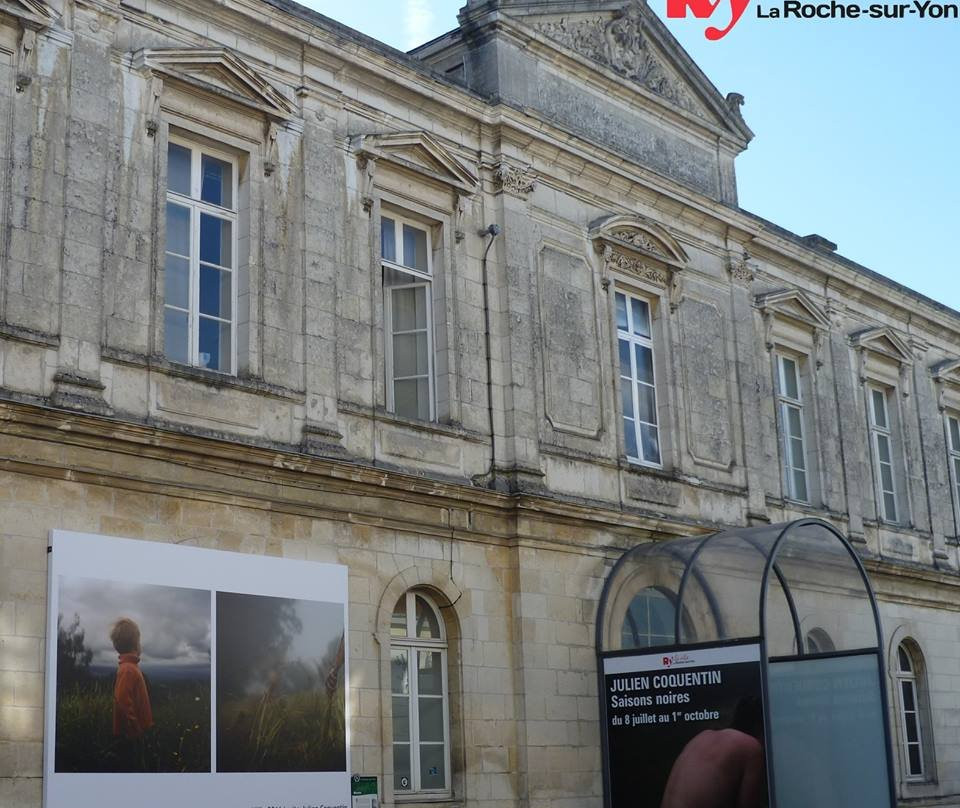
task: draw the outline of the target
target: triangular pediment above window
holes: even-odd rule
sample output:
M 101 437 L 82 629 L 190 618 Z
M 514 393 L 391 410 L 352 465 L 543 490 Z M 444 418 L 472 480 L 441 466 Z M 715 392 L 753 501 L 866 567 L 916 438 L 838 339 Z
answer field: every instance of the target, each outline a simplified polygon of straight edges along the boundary
M 851 344 L 856 348 L 880 354 L 901 364 L 910 364 L 914 360 L 909 344 L 892 329 L 888 327 L 878 327 L 856 332 L 850 336 Z
M 794 289 L 762 294 L 757 296 L 756 304 L 763 314 L 769 314 L 774 316 L 787 318 L 814 329 L 829 329 L 830 324 L 829 319 L 825 312 L 817 305 L 802 291 Z
M 601 0 L 591 3 L 572 3 L 566 0 L 472 0 L 465 10 L 479 13 L 493 5 L 503 14 L 542 41 L 581 62 L 587 67 L 617 76 L 626 84 L 662 101 L 685 114 L 725 129 L 745 146 L 753 135 L 740 114 L 743 97 L 733 93 L 724 98 L 690 58 L 648 4 L 639 0 Z
M 247 106 L 253 106 L 275 119 L 286 120 L 296 115 L 297 109 L 286 97 L 249 65 L 225 48 L 171 48 L 167 49 L 144 49 L 133 54 L 132 61 L 134 68 L 148 70 L 163 77 L 181 81 L 220 94 Z
M 950 384 L 956 387 L 960 388 L 960 359 L 954 360 L 948 359 L 937 363 L 930 367 L 930 371 L 932 376 L 936 381 Z
M 351 139 L 354 152 L 359 156 L 394 164 L 409 171 L 425 176 L 470 194 L 476 192 L 479 180 L 477 174 L 460 159 L 434 138 L 424 131 L 359 135 Z
M 53 23 L 60 15 L 50 6 L 40 0 L 0 0 L 0 13 L 16 18 L 30 28 L 43 28 Z

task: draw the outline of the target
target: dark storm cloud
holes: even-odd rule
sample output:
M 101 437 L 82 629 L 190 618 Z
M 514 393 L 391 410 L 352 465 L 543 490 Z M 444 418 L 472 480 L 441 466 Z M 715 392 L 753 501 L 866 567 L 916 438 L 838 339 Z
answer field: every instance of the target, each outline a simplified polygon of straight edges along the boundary
M 142 660 L 144 664 L 180 665 L 208 663 L 210 658 L 210 620 L 211 604 L 209 591 L 153 585 L 137 584 L 86 578 L 60 577 L 59 611 L 66 625 L 73 621 L 74 614 L 80 615 L 80 626 L 85 630 L 85 645 L 94 652 L 93 665 L 115 664 L 117 656 L 109 637 L 111 627 L 118 618 L 125 617 L 133 620 L 140 626 L 143 651 Z

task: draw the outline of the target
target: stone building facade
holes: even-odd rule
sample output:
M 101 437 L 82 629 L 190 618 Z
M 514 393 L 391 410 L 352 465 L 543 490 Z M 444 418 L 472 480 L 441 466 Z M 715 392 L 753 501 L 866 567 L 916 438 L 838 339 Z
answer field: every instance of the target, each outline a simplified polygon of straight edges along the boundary
M 624 550 L 641 542 L 817 514 L 849 534 L 864 558 L 883 608 L 899 796 L 910 806 L 960 805 L 960 558 L 960 314 L 845 259 L 821 236 L 799 237 L 738 207 L 734 163 L 751 138 L 737 94 L 720 95 L 645 4 L 632 0 L 469 0 L 452 32 L 405 55 L 287 0 L 5 0 L 0 7 L 0 480 L 0 805 L 40 806 L 47 535 L 55 528 L 347 564 L 350 572 L 351 768 L 381 777 L 384 805 L 440 803 L 465 808 L 595 808 L 603 803 L 594 626 L 604 576 Z M 390 672 L 391 615 L 407 591 L 429 593 L 447 627 L 450 770 L 439 792 L 403 790 L 395 773 Z M 895 694 L 910 681 L 919 707 L 908 716 Z

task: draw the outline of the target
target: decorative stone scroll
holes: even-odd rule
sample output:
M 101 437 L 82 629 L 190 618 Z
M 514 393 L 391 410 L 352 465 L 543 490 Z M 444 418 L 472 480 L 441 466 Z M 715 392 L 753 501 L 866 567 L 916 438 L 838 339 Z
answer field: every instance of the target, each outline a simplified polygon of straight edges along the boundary
M 494 180 L 498 189 L 513 196 L 525 199 L 535 189 L 535 176 L 529 168 L 503 163 L 499 163 L 494 172 Z
M 578 53 L 604 65 L 682 108 L 695 113 L 700 112 L 689 92 L 667 69 L 651 48 L 645 35 L 642 2 L 632 0 L 612 19 L 603 17 L 575 20 L 565 18 L 535 23 L 534 27 L 548 37 Z

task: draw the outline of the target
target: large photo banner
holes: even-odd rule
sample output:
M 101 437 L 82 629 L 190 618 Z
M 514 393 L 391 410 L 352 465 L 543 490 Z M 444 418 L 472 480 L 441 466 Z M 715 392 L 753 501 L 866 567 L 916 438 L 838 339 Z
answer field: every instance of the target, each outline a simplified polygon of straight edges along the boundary
M 53 530 L 50 541 L 43 804 L 48 808 L 157 808 L 209 805 L 225 808 L 344 808 L 350 804 L 346 702 L 347 660 L 347 567 L 340 566 Z
M 752 643 L 606 656 L 603 660 L 604 689 L 610 808 L 763 808 L 767 806 L 759 645 Z

